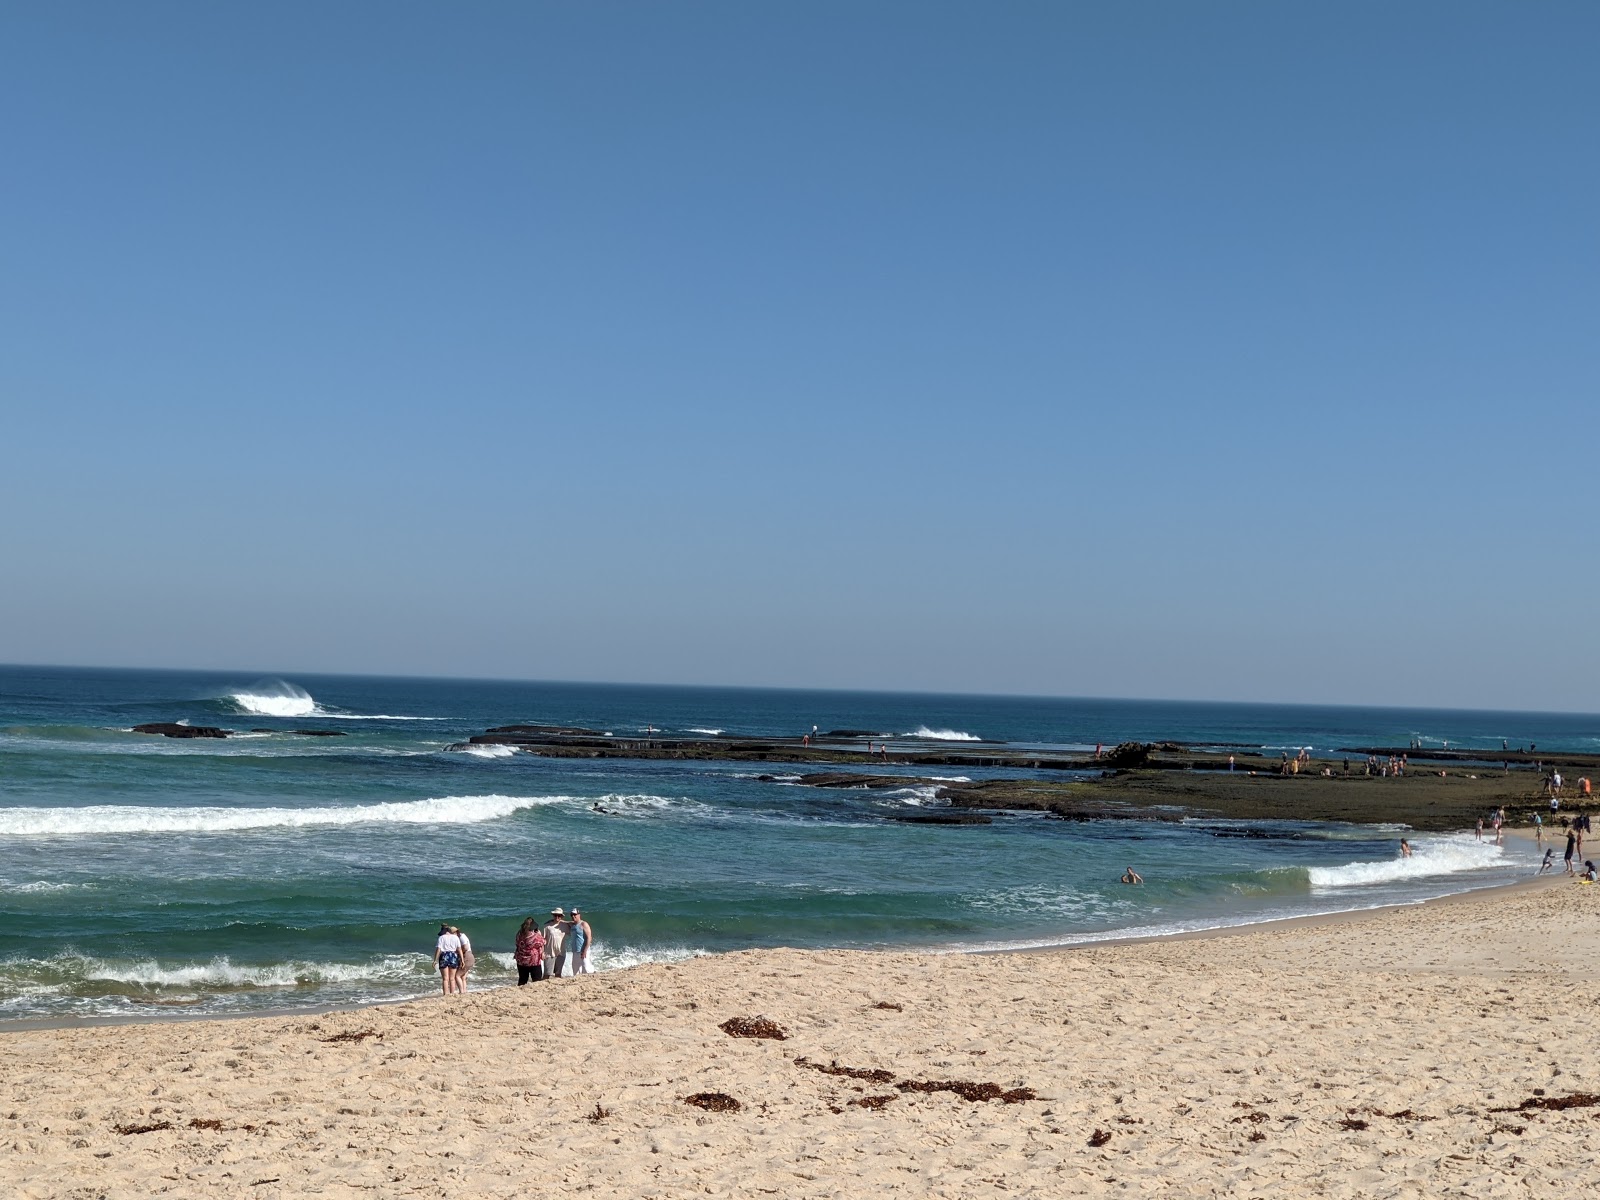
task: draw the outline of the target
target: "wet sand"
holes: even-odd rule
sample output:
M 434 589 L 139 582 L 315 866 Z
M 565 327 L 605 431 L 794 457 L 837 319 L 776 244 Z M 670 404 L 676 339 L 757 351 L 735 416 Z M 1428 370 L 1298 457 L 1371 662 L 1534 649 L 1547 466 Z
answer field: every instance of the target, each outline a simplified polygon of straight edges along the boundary
M 0 1122 L 11 1192 L 22 1197 L 526 1195 L 1016 1196 L 1178 1194 L 1366 1196 L 1524 1195 L 1586 1183 L 1600 1084 L 1584 1034 L 1600 972 L 1600 888 L 1559 880 L 1441 903 L 1218 935 L 1015 956 L 753 951 L 493 992 L 321 1015 L 6 1032 Z M 761 1016 L 783 1028 L 785 1041 L 728 1036 L 722 1023 Z

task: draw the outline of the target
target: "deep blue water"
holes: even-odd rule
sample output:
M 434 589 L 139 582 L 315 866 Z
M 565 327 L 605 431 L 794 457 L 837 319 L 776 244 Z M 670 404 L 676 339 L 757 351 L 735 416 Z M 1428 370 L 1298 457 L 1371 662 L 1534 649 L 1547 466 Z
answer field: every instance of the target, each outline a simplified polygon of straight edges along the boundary
M 1409 865 L 1395 860 L 1397 828 L 1253 821 L 1258 837 L 1239 838 L 1223 823 L 1068 823 L 1018 813 L 977 827 L 912 826 L 884 818 L 932 803 L 925 791 L 845 792 L 758 779 L 749 764 L 593 761 L 459 752 L 446 747 L 489 726 L 514 722 L 575 724 L 617 733 L 642 730 L 796 736 L 814 727 L 874 729 L 895 741 L 977 738 L 1027 745 L 1076 746 L 1159 739 L 1320 751 L 1361 744 L 1526 745 L 1592 751 L 1600 746 L 1600 718 L 1577 715 L 399 679 L 0 667 L 0 965 L 0 1017 L 163 1011 L 151 1004 L 220 1011 L 387 998 L 433 987 L 427 956 L 439 920 L 452 920 L 475 937 L 485 983 L 505 980 L 511 936 L 520 917 L 579 903 L 596 929 L 598 968 L 755 945 L 971 947 L 1052 943 L 1409 900 L 1501 881 L 1526 868 L 1517 849 L 1484 848 L 1468 837 L 1424 837 Z M 223 741 L 152 738 L 127 732 L 136 723 L 177 720 L 259 732 Z M 1136 865 L 1149 883 L 1135 890 L 1116 883 L 1124 866 Z M 315 740 L 288 730 L 335 727 L 347 736 Z

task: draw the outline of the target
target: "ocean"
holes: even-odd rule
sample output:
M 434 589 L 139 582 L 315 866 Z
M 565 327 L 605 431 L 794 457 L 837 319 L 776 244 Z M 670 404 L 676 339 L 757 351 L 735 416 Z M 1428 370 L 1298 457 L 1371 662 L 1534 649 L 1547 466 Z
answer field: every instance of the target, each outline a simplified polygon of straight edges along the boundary
M 594 928 L 598 970 L 757 946 L 965 951 L 1059 945 L 1403 903 L 1505 882 L 1534 870 L 1532 846 L 1482 844 L 1471 834 L 1418 836 L 1412 860 L 1396 857 L 1403 826 L 1294 821 L 1066 822 L 1035 814 L 998 814 L 992 825 L 930 826 L 885 819 L 937 803 L 926 786 L 867 792 L 806 787 L 779 764 L 548 759 L 495 747 L 449 748 L 487 727 L 518 722 L 582 726 L 622 734 L 654 728 L 670 734 L 796 736 L 813 728 L 876 729 L 894 745 L 988 741 L 1053 748 L 1160 739 L 1324 753 L 1363 744 L 1540 747 L 1592 752 L 1600 747 L 1600 718 L 1562 714 L 307 676 L 12 667 L 0 672 L 0 1021 L 259 1011 L 389 1000 L 435 990 L 430 953 L 439 922 L 459 924 L 475 941 L 478 987 L 515 981 L 510 945 L 522 917 L 580 905 Z M 241 730 L 228 740 L 170 739 L 129 732 L 134 725 L 161 720 Z M 1117 882 L 1130 864 L 1148 881 L 1138 889 Z M 344 736 L 304 737 L 307 727 Z

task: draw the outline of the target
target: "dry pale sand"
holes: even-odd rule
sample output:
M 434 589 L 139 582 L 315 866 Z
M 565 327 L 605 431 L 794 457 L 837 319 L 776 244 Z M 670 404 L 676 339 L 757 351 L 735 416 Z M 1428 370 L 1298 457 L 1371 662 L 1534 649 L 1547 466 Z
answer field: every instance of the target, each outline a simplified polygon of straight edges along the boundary
M 1224 937 L 1004 957 L 755 951 L 568 981 L 330 1015 L 6 1033 L 0 1120 L 5 1195 L 30 1197 L 530 1195 L 1023 1196 L 1106 1195 L 1543 1196 L 1589 1182 L 1600 1106 L 1531 1107 L 1600 1089 L 1589 1037 L 1596 1012 L 1600 889 L 1563 882 L 1456 902 Z M 1012 1103 L 898 1089 L 904 1082 L 945 1079 L 1032 1089 L 1038 1097 Z M 787 1041 L 736 1039 L 718 1029 L 726 1019 L 759 1014 L 788 1029 Z M 701 1112 L 684 1098 L 714 1091 L 737 1098 L 738 1112 Z M 807 1063 L 886 1071 L 883 1082 L 812 1070 Z

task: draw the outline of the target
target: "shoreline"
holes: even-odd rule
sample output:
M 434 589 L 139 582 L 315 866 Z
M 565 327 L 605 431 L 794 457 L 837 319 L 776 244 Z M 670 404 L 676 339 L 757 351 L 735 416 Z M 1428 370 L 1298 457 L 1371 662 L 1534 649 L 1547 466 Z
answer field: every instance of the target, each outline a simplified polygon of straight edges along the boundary
M 1495 1196 L 1568 1191 L 1584 1182 L 1600 1089 L 1600 1066 L 1569 1043 L 1600 979 L 1600 889 L 1559 879 L 1346 918 L 1037 954 L 961 955 L 753 950 L 578 978 L 567 988 L 510 988 L 309 1016 L 0 1033 L 10 1068 L 0 1083 L 0 1128 L 10 1149 L 7 1180 L 21 1200 L 124 1194 L 288 1200 L 306 1195 L 524 1195 L 535 1172 L 540 1195 L 624 1198 L 711 1194 L 916 1198 L 1129 1194 Z
M 609 977 L 646 969 L 769 950 L 819 954 L 916 955 L 930 958 L 1053 955 L 1110 948 L 1245 936 L 1257 933 L 1358 922 L 1401 911 L 1410 911 L 1544 888 L 1566 876 L 1554 873 L 1458 890 L 1407 902 L 1398 902 L 1164 932 L 1124 935 L 1108 930 L 1108 936 L 1089 935 L 1079 940 L 986 947 L 955 951 L 935 951 L 913 946 L 887 947 L 872 949 L 753 947 L 712 952 L 671 963 L 641 963 L 583 978 Z M 132 1026 L 182 1026 L 200 1023 L 282 1019 L 355 1013 L 442 998 L 438 991 L 362 1002 L 273 1007 L 246 1012 L 203 1013 L 173 1012 L 28 1018 L 0 1021 L 0 1037 L 12 1033 Z M 473 989 L 468 996 L 518 989 L 514 982 L 489 984 Z M 1534 841 L 1532 830 L 1507 830 L 1506 837 Z M 564 984 L 579 977 L 565 977 Z

